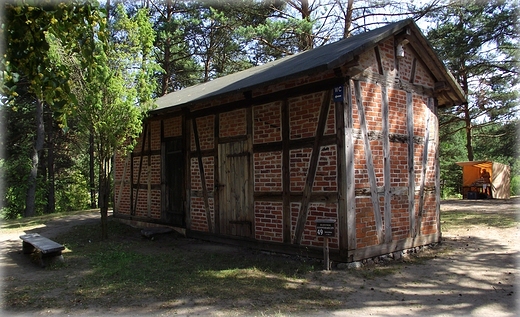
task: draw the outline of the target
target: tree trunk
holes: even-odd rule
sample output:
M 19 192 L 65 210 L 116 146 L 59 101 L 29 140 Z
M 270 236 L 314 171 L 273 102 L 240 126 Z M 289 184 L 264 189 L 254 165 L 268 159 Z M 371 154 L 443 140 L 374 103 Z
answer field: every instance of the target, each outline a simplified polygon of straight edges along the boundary
M 344 33 L 343 38 L 347 38 L 351 36 L 350 30 L 352 22 L 352 20 L 353 4 L 354 0 L 348 0 L 348 5 L 346 10 L 344 28 Z
M 469 111 L 469 105 L 465 103 L 464 108 L 464 118 L 466 134 L 466 147 L 468 155 L 468 161 L 472 161 L 474 160 L 474 156 L 472 142 L 472 128 L 471 119 Z
M 95 166 L 94 145 L 94 135 L 90 132 L 89 139 L 89 181 L 91 206 L 90 206 L 92 209 L 96 208 L 97 204 L 96 203 L 96 198 L 95 177 L 95 172 L 94 170 Z
M 470 110 L 470 104 L 466 103 L 462 105 L 464 107 L 463 110 L 464 117 L 463 118 L 465 126 L 466 136 L 466 146 L 468 157 L 468 161 L 473 161 L 474 157 L 472 141 L 472 124 Z M 461 71 L 459 76 L 460 80 L 459 84 L 467 97 L 469 92 L 468 77 L 466 71 Z M 460 69 L 463 70 L 467 68 L 464 61 L 462 61 Z
M 43 148 L 45 135 L 44 123 L 43 110 L 43 102 L 38 99 L 36 101 L 36 138 L 35 143 L 33 147 L 33 151 L 31 156 L 32 164 L 28 180 L 28 187 L 26 197 L 26 204 L 24 212 L 24 217 L 30 217 L 35 215 L 35 204 L 37 181 L 38 168 L 39 160 L 39 156 Z
M 305 51 L 309 50 L 313 48 L 313 39 L 312 30 L 311 33 L 305 33 L 300 35 L 299 44 L 299 51 Z M 311 14 L 308 0 L 300 0 L 300 6 L 299 10 L 301 14 L 302 20 L 305 20 L 310 21 L 311 17 L 310 18 Z
M 49 114 L 48 118 L 48 122 L 47 126 L 49 130 L 48 133 L 48 140 L 47 163 L 48 186 L 47 201 L 47 213 L 55 213 L 55 166 L 54 143 L 54 131 L 52 114 Z
M 104 240 L 108 239 L 108 208 L 109 202 L 110 184 L 108 172 L 108 163 L 105 159 L 98 164 L 100 164 L 99 173 L 99 205 L 101 217 L 101 238 Z
M 170 65 L 172 63 L 171 58 L 171 39 L 172 38 L 168 37 L 165 42 L 164 50 L 163 67 L 164 72 L 161 79 L 161 96 L 162 96 L 168 93 L 168 88 L 170 84 L 171 76 L 172 71 Z M 166 10 L 166 20 L 168 24 L 172 20 L 173 12 L 172 2 L 173 1 L 169 0 L 165 2 L 167 7 Z

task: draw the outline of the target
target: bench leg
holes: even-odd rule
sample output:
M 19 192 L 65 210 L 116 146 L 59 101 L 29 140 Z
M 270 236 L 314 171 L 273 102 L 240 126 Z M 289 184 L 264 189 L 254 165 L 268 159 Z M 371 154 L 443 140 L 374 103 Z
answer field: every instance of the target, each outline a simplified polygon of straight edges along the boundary
M 62 255 L 61 251 L 57 251 L 59 252 L 48 253 L 46 254 L 42 254 L 41 261 L 41 266 L 44 267 L 51 265 L 55 263 L 64 263 L 64 259 Z
M 23 253 L 25 254 L 29 254 L 34 252 L 35 251 L 35 247 L 31 244 L 27 242 L 23 241 L 22 240 L 23 244 Z

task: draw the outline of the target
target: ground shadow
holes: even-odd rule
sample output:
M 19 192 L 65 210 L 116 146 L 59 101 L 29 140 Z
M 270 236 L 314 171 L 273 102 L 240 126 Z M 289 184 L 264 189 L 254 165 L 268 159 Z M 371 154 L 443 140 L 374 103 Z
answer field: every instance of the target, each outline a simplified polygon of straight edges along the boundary
M 470 230 L 463 236 L 445 236 L 441 245 L 423 254 L 421 258 L 355 270 L 320 271 L 321 264 L 315 260 L 278 255 L 247 249 L 184 238 L 175 233 L 160 235 L 154 241 L 141 237 L 139 229 L 122 226 L 112 233 L 110 247 L 127 253 L 114 259 L 106 258 L 90 249 L 105 247 L 97 239 L 99 227 L 95 220 L 73 227 L 66 233 L 59 231 L 53 238 L 69 247 L 70 253 L 65 253 L 66 266 L 42 269 L 32 263 L 21 251 L 21 241 L 13 238 L 2 242 L 3 296 L 11 306 L 4 307 L 9 314 L 37 313 L 43 315 L 159 315 L 163 314 L 210 315 L 217 313 L 243 315 L 363 315 L 392 316 L 405 314 L 438 316 L 479 315 L 490 310 L 497 316 L 513 316 L 517 310 L 516 301 L 518 291 L 516 285 L 518 251 L 507 248 L 498 240 L 475 237 Z M 50 224 L 46 227 L 28 231 L 50 234 L 49 228 L 57 224 Z M 107 276 L 109 266 L 117 266 L 121 269 L 112 271 L 113 276 Z M 302 263 L 306 265 L 306 272 L 301 271 Z M 85 258 L 85 254 L 93 254 L 93 258 Z M 139 285 L 127 285 L 130 280 Z M 106 261 L 107 266 L 100 265 Z

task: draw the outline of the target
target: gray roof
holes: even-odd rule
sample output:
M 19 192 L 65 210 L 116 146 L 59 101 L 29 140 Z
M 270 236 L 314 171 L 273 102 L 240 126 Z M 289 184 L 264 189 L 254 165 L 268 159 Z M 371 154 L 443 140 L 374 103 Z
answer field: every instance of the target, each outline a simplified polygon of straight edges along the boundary
M 373 47 L 383 40 L 411 25 L 417 30 L 419 29 L 412 20 L 408 19 L 388 24 L 380 28 L 307 51 L 303 52 L 219 78 L 208 82 L 185 88 L 165 95 L 156 100 L 157 107 L 154 112 L 173 107 L 186 106 L 214 98 L 221 95 L 246 91 L 261 86 L 306 74 L 316 73 L 336 68 L 353 59 L 357 55 Z

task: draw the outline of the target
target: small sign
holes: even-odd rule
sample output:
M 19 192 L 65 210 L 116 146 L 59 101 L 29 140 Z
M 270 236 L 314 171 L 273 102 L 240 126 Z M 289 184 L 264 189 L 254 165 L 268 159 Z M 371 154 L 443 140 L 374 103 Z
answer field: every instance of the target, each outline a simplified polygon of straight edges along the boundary
M 317 236 L 324 236 L 328 237 L 331 236 L 335 236 L 335 222 L 337 222 L 333 219 L 319 219 L 317 220 L 316 221 L 316 232 Z
M 343 101 L 343 85 L 342 85 L 334 88 L 334 98 L 333 98 L 335 102 L 339 102 Z

